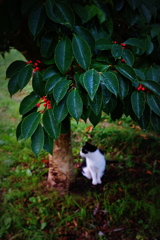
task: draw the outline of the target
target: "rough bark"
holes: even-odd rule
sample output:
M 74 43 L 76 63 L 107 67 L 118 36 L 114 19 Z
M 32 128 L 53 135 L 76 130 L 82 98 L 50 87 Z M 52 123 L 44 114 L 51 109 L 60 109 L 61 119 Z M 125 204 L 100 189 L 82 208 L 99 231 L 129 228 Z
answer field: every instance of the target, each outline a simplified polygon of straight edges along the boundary
M 49 154 L 49 164 L 48 181 L 49 185 L 59 192 L 60 193 L 64 193 L 68 192 L 70 186 L 75 180 L 75 174 L 74 170 L 73 161 L 72 151 L 70 133 L 66 133 L 68 134 L 61 134 L 54 144 L 53 156 Z

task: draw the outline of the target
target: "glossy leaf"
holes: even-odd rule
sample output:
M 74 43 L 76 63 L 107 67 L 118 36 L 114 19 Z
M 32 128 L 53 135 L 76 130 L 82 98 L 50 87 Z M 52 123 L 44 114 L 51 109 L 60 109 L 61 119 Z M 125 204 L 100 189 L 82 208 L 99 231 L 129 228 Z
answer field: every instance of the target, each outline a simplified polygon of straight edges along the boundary
M 134 91 L 131 96 L 131 98 L 132 108 L 135 114 L 138 118 L 140 118 L 144 111 L 145 107 L 145 95 L 143 91 Z
M 33 134 L 31 138 L 31 148 L 36 157 L 38 157 L 43 147 L 44 143 L 44 132 L 42 126 L 39 124 L 37 128 Z
M 23 67 L 19 73 L 18 78 L 18 83 L 21 91 L 26 85 L 27 85 L 31 78 L 32 74 L 32 66 L 30 64 L 26 65 L 24 68 Z
M 58 73 L 59 73 L 59 71 L 56 66 L 51 66 L 47 68 L 44 72 L 43 77 L 43 81 L 45 81 L 49 78 Z
M 59 105 L 55 105 L 53 112 L 54 112 L 54 116 L 58 123 L 59 123 L 65 119 L 68 113 L 68 109 L 66 103 L 66 97 L 62 99 L 58 104 Z
M 43 145 L 44 150 L 48 152 L 48 153 L 52 155 L 53 153 L 53 149 L 54 145 L 53 138 L 50 137 L 44 129 L 44 147 Z
M 98 71 L 100 72 L 104 72 L 109 69 L 110 65 L 105 64 L 97 61 L 96 60 L 92 60 L 91 64 L 91 68 L 93 68 Z
M 10 94 L 10 96 L 11 96 L 16 93 L 16 92 L 20 90 L 20 88 L 18 82 L 18 72 L 13 75 L 12 76 L 9 80 L 8 85 L 8 90 Z
M 93 69 L 89 69 L 91 70 L 86 71 L 83 76 L 83 83 L 85 88 L 88 93 L 91 100 L 93 100 L 96 92 L 98 89 L 100 82 L 100 77 L 99 73 L 95 70 Z
M 81 6 L 83 5 L 73 3 L 72 5 L 74 10 L 80 18 L 82 22 L 83 23 L 87 22 L 88 18 L 88 13 L 86 9 L 84 8 L 86 7 Z
M 159 72 L 155 67 L 151 66 L 150 66 L 147 71 L 146 73 L 146 77 L 148 80 L 152 80 L 156 82 L 160 82 L 160 76 Z
M 139 6 L 140 2 L 140 0 L 127 0 L 127 1 L 133 10 L 134 10 Z
M 109 102 L 108 101 L 105 105 L 104 103 L 103 110 L 104 112 L 108 114 L 110 114 L 115 108 L 117 104 L 117 97 L 116 99 L 115 95 L 112 94 L 110 99 Z
M 61 39 L 58 43 L 55 49 L 55 53 L 54 56 L 55 62 L 58 68 L 63 75 L 66 71 L 67 71 L 71 64 L 73 56 L 72 47 L 72 45 L 70 39 L 67 37 L 65 37 Z
M 35 107 L 38 102 L 40 98 L 40 97 L 33 92 L 32 93 L 24 98 L 20 104 L 20 108 L 19 111 L 21 115 L 24 115 L 25 114 Z
M 108 89 L 108 87 L 107 89 L 104 83 L 105 82 L 101 82 L 102 93 L 103 97 L 103 103 L 104 105 L 108 103 L 110 101 L 112 94 Z
M 160 116 L 160 98 L 157 96 L 152 94 L 148 94 L 147 97 L 147 102 L 151 110 L 156 113 L 156 114 Z
M 142 16 L 146 19 L 148 23 L 151 21 L 152 15 L 150 11 L 146 5 L 142 3 L 141 3 L 138 9 L 139 9 L 140 12 Z
M 102 113 L 101 110 L 97 116 L 92 110 L 89 117 L 90 122 L 92 123 L 94 127 L 100 122 Z
M 144 44 L 143 43 L 140 39 L 136 38 L 130 38 L 124 42 L 125 44 L 133 46 L 144 49 Z
M 73 118 L 78 122 L 78 121 L 80 118 L 82 114 L 83 110 L 83 103 L 81 98 L 77 90 L 78 89 L 73 89 L 69 94 L 67 99 L 67 103 L 68 111 Z
M 154 44 L 152 43 L 150 35 L 147 35 L 147 38 L 145 39 L 145 43 L 146 55 L 149 55 L 153 52 L 154 48 Z
M 84 39 L 88 44 L 92 52 L 94 49 L 95 45 L 95 41 L 93 36 L 90 31 L 86 28 L 81 26 L 75 26 L 74 29 L 75 33 Z
M 154 81 L 148 80 L 146 80 L 142 82 L 142 84 L 153 92 L 159 96 L 160 96 L 160 84 Z
M 53 95 L 56 102 L 57 103 L 58 103 L 63 99 L 67 92 L 69 88 L 69 86 L 71 83 L 71 81 L 69 80 L 62 80 L 58 82 L 53 89 Z
M 12 62 L 9 66 L 6 71 L 6 78 L 11 78 L 15 73 L 20 71 L 20 70 L 26 66 L 26 62 L 24 61 L 19 60 Z
M 93 112 L 97 115 L 98 115 L 101 110 L 102 105 L 102 101 L 103 97 L 101 88 L 99 86 L 99 88 L 95 95 L 93 100 L 89 99 L 89 104 Z
M 116 59 L 120 58 L 122 55 L 122 47 L 118 44 L 113 44 L 111 48 L 111 52 L 112 56 Z
M 95 44 L 95 49 L 102 50 L 108 50 L 112 48 L 112 43 L 109 39 L 103 38 L 101 38 L 97 40 Z
M 122 57 L 128 65 L 132 66 L 134 63 L 134 56 L 132 52 L 128 49 L 123 49 Z
M 22 122 L 21 128 L 23 137 L 25 138 L 23 139 L 27 139 L 32 136 L 35 131 L 37 128 L 40 121 L 41 115 L 41 114 L 37 112 L 33 112 L 35 113 L 32 113 L 26 117 L 24 119 Z
M 45 85 L 43 81 L 42 75 L 41 73 L 37 71 L 36 73 L 35 71 L 35 73 L 32 80 L 32 86 L 35 93 L 41 97 L 45 95 Z
M 84 39 L 77 35 L 74 35 L 72 42 L 73 52 L 75 57 L 77 61 L 84 70 L 88 70 L 89 67 L 91 62 L 91 52 L 90 48 L 87 43 Z
M 124 76 L 129 79 L 133 81 L 137 80 L 137 78 L 136 73 L 132 67 L 126 64 L 122 64 L 120 63 L 116 66 L 115 67 L 118 71 L 119 72 Z
M 56 38 L 53 34 L 54 33 L 50 32 L 42 36 L 40 44 L 40 51 L 42 56 L 46 58 L 50 58 L 54 52 L 55 47 L 57 43 L 57 39 Z
M 71 8 L 67 3 L 58 1 L 51 0 L 47 0 L 46 3 L 46 11 L 49 18 L 53 21 L 61 24 L 66 26 L 70 28 L 73 28 L 75 20 L 74 15 L 74 14 Z
M 113 72 L 109 71 L 102 73 L 102 75 L 101 79 L 104 83 L 105 85 L 108 89 L 108 90 L 117 96 L 117 95 L 119 91 L 119 83 L 117 77 Z
M 149 125 L 150 119 L 150 109 L 146 103 L 145 109 L 143 113 L 139 119 L 137 117 L 137 121 L 140 127 L 145 131 L 146 130 L 148 125 Z
M 129 91 L 129 83 L 128 79 L 127 79 L 123 77 L 119 74 L 118 73 L 119 88 L 119 95 L 121 99 L 123 99 L 128 95 Z
M 52 109 L 48 109 L 48 111 L 47 109 L 43 115 L 43 125 L 45 130 L 50 137 L 54 139 L 57 139 L 60 133 L 60 127 L 57 123 L 57 122 L 54 117 Z
M 53 89 L 58 82 L 62 80 L 65 80 L 66 78 L 67 77 L 63 77 L 58 73 L 56 74 L 55 74 L 49 78 L 48 78 L 47 82 L 45 86 L 45 89 L 46 93 L 50 93 L 53 92 Z
M 21 129 L 22 122 L 21 120 L 17 126 L 16 131 L 16 137 L 18 141 L 22 139 L 23 139 L 23 137 Z
M 35 38 L 38 34 L 39 34 L 43 27 L 45 23 L 46 17 L 45 10 L 43 6 L 44 5 L 42 5 L 38 7 L 32 11 L 30 15 L 28 20 L 28 24 L 30 31 Z

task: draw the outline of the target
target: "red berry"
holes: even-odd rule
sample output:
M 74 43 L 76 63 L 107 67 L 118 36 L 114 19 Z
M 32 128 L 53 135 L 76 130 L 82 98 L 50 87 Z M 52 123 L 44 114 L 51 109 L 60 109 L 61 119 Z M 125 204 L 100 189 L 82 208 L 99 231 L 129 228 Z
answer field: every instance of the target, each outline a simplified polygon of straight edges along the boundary
M 40 107 L 40 103 L 37 103 L 36 106 L 38 109 Z
M 117 44 L 117 41 L 113 41 L 114 44 Z
M 143 91 L 145 91 L 145 88 L 143 87 L 140 89 Z
M 38 63 L 34 63 L 34 66 L 38 66 Z
M 32 63 L 32 60 L 30 60 L 29 63 Z
M 125 63 L 125 60 L 123 59 L 121 59 L 121 62 Z
M 49 109 L 51 109 L 51 105 L 49 103 L 47 107 Z

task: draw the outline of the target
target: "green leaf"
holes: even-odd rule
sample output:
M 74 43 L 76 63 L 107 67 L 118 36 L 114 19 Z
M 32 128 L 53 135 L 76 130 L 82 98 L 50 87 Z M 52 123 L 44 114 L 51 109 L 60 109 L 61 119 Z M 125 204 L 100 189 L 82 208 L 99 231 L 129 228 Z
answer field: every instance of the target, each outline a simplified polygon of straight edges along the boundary
M 128 49 L 124 49 L 122 55 L 122 57 L 128 65 L 132 66 L 134 63 L 134 56 L 132 52 Z
M 119 100 L 121 99 L 118 99 L 117 104 L 114 109 L 111 113 L 111 119 L 114 121 L 121 118 L 123 114 L 124 110 L 124 108 L 123 103 Z
M 30 64 L 26 65 L 24 68 L 23 67 L 19 73 L 18 78 L 18 83 L 21 91 L 26 85 L 27 85 L 31 78 L 32 74 L 32 66 Z
M 154 81 L 150 80 L 146 80 L 142 82 L 142 84 L 153 92 L 159 96 L 160 96 L 160 84 Z
M 82 114 L 83 110 L 83 103 L 81 98 L 77 90 L 78 89 L 73 89 L 69 94 L 67 99 L 67 103 L 68 111 L 73 118 L 78 122 L 78 121 L 80 118 Z
M 74 28 L 74 32 L 85 40 L 88 44 L 92 52 L 94 50 L 95 46 L 95 41 L 93 36 L 90 31 L 86 28 L 81 26 L 75 26 Z
M 112 43 L 109 39 L 103 38 L 101 38 L 97 40 L 95 44 L 95 49 L 102 50 L 108 50 L 112 48 Z
M 59 123 L 65 119 L 68 113 L 68 109 L 66 103 L 66 97 L 65 97 L 57 104 L 59 105 L 55 105 L 53 112 L 54 110 L 54 116 L 58 123 Z
M 159 117 L 160 115 L 160 98 L 157 96 L 152 94 L 148 94 L 147 97 L 147 102 L 151 110 L 155 112 Z
M 58 73 L 59 73 L 59 71 L 56 66 L 51 66 L 47 68 L 44 72 L 43 77 L 43 81 L 45 81 L 49 78 Z
M 97 116 L 92 110 L 89 117 L 90 122 L 92 123 L 94 127 L 101 121 L 101 115 L 102 114 L 101 110 Z
M 23 139 L 22 133 L 21 129 L 22 121 L 20 122 L 19 123 L 16 129 L 16 137 L 18 141 L 22 139 Z
M 120 58 L 122 55 L 122 47 L 118 44 L 113 44 L 111 48 L 111 52 L 112 56 L 116 59 Z
M 74 10 L 81 19 L 82 23 L 83 23 L 87 22 L 88 18 L 88 14 L 86 8 L 85 10 L 85 6 L 84 8 L 83 6 L 79 4 L 75 4 L 73 3 L 72 5 Z
M 108 89 L 108 87 L 107 89 L 105 85 L 102 81 L 101 84 L 103 98 L 103 103 L 104 105 L 108 103 L 110 101 L 112 94 Z
M 15 73 L 20 71 L 20 70 L 26 66 L 26 62 L 19 60 L 12 62 L 9 66 L 6 71 L 6 78 L 11 78 Z
M 142 3 L 141 3 L 138 9 L 141 14 L 146 20 L 148 23 L 151 21 L 152 15 L 150 11 L 146 5 Z
M 53 138 L 50 137 L 44 129 L 44 147 L 43 145 L 44 150 L 48 152 L 48 153 L 52 155 L 53 153 L 53 149 L 54 145 Z
M 56 120 L 55 120 L 52 109 L 48 109 L 48 111 L 47 109 L 43 115 L 43 122 L 44 128 L 47 133 L 51 138 L 56 139 L 57 139 L 60 133 L 60 127 Z
M 45 58 L 50 58 L 54 52 L 55 47 L 57 43 L 57 39 L 53 34 L 53 32 L 50 32 L 42 36 L 40 45 L 40 49 L 41 55 Z
M 127 79 L 123 77 L 119 74 L 118 73 L 119 88 L 119 95 L 121 99 L 123 99 L 128 95 L 129 91 L 129 83 L 128 79 Z
M 145 40 L 145 45 L 146 55 L 149 55 L 153 52 L 154 48 L 154 44 L 152 43 L 150 35 L 147 35 L 147 38 Z
M 115 67 L 118 71 L 119 72 L 124 76 L 132 81 L 138 80 L 137 79 L 137 78 L 135 70 L 130 66 L 126 64 L 122 64 L 120 63 L 116 66 Z
M 151 118 L 150 116 L 151 122 L 151 123 L 153 127 L 157 133 L 160 133 L 160 117 L 156 114 L 153 112 L 151 112 Z
M 102 73 L 101 77 L 102 75 L 101 79 L 104 83 L 105 85 L 108 89 L 110 91 L 117 96 L 117 95 L 119 91 L 119 84 L 116 74 L 112 73 L 114 72 L 109 71 Z
M 58 82 L 53 89 L 53 95 L 56 102 L 57 103 L 58 103 L 63 99 L 67 92 L 69 88 L 69 84 L 70 85 L 72 81 L 68 80 L 62 80 Z
M 35 93 L 41 97 L 45 95 L 45 85 L 43 81 L 42 75 L 41 73 L 37 71 L 36 73 L 35 71 L 35 73 L 32 80 L 32 86 Z
M 77 61 L 84 70 L 88 70 L 89 67 L 91 62 L 91 52 L 90 48 L 85 40 L 79 36 L 75 35 L 74 36 L 72 42 L 73 52 L 75 57 Z
M 27 139 L 32 136 L 35 131 L 36 130 L 39 123 L 40 122 L 41 114 L 37 112 L 33 112 L 35 113 L 32 113 L 26 117 L 24 119 L 22 122 L 21 128 L 23 137 L 25 138 L 23 139 Z
M 140 118 L 144 111 L 145 107 L 145 95 L 143 91 L 134 91 L 131 96 L 131 100 L 132 108 L 135 114 L 138 118 Z
M 38 7 L 32 11 L 30 15 L 28 20 L 28 24 L 30 31 L 35 38 L 38 34 L 39 34 L 43 27 L 45 23 L 46 17 L 45 10 L 43 6 L 44 5 L 42 5 Z
M 156 82 L 159 82 L 160 80 L 160 76 L 159 72 L 155 67 L 151 66 L 150 66 L 147 71 L 146 73 L 146 77 L 148 80 L 152 80 Z
M 22 101 L 20 105 L 20 107 L 19 111 L 21 115 L 24 115 L 25 114 L 35 107 L 38 102 L 40 98 L 40 97 L 33 92 L 31 94 L 25 97 Z
M 92 99 L 90 100 L 93 100 L 96 92 L 98 89 L 100 82 L 100 75 L 96 70 L 92 69 L 91 69 L 87 71 L 86 71 L 83 76 L 83 83 L 85 88 L 88 93 L 90 98 Z
M 48 78 L 47 82 L 45 86 L 45 89 L 46 93 L 50 93 L 53 92 L 53 89 L 58 82 L 62 80 L 65 80 L 66 78 L 67 77 L 63 77 L 58 73 L 56 74 L 55 74 L 49 78 Z
M 136 38 L 130 38 L 124 42 L 125 44 L 133 46 L 144 49 L 144 44 L 143 43 L 140 39 Z
M 148 125 L 150 121 L 150 110 L 147 104 L 146 103 L 145 109 L 143 113 L 139 119 L 137 118 L 136 120 L 140 127 L 145 131 L 146 130 Z
M 46 7 L 46 11 L 49 18 L 53 21 L 61 24 L 66 26 L 70 28 L 73 28 L 75 20 L 74 14 L 71 8 L 67 3 L 58 1 L 59 2 L 51 0 L 47 0 L 45 5 Z
M 117 97 L 116 99 L 115 95 L 112 94 L 110 99 L 109 102 L 108 101 L 105 105 L 104 103 L 103 110 L 104 112 L 108 114 L 110 114 L 112 111 L 113 113 L 113 111 L 115 108 L 117 104 Z
M 91 108 L 96 115 L 98 115 L 101 110 L 102 105 L 102 101 L 103 97 L 101 88 L 99 87 L 94 97 L 93 101 L 89 99 L 89 104 Z
M 40 153 L 43 147 L 44 143 L 44 132 L 42 126 L 39 124 L 36 130 L 33 134 L 31 138 L 31 148 L 36 157 L 39 156 Z
M 111 66 L 109 65 L 107 65 L 102 63 L 95 60 L 92 60 L 91 65 L 90 67 L 95 69 L 96 70 L 100 72 L 105 72 L 107 70 L 109 70 L 107 69 Z
M 55 49 L 55 53 L 54 56 L 55 62 L 58 68 L 63 75 L 66 71 L 67 71 L 70 66 L 72 62 L 73 54 L 72 49 L 72 45 L 70 39 L 67 37 L 65 37 L 61 39 L 58 43 Z
M 8 85 L 8 90 L 11 96 L 16 93 L 16 92 L 20 90 L 20 88 L 18 82 L 18 72 L 13 75 L 12 76 L 9 80 Z
M 139 6 L 140 2 L 140 0 L 127 0 L 127 1 L 133 10 L 134 10 Z

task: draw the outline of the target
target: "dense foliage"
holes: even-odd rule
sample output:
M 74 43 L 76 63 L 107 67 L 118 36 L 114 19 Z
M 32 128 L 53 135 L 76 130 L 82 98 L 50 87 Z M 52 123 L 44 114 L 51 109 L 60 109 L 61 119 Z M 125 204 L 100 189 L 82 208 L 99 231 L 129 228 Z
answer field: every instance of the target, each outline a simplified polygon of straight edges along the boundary
M 131 117 L 145 130 L 150 122 L 156 131 L 160 133 L 160 66 L 158 62 L 160 58 L 160 2 L 155 0 L 151 1 L 147 0 L 92 0 L 88 1 L 70 0 L 59 1 L 49 0 L 44 1 L 36 0 L 17 0 L 11 1 L 7 0 L 1 3 L 2 7 L 0 17 L 5 24 L 1 27 L 1 53 L 5 52 L 9 46 L 14 45 L 16 48 L 15 39 L 19 35 L 28 41 L 28 47 L 34 54 L 27 62 L 21 61 L 15 61 L 8 67 L 6 75 L 9 79 L 8 88 L 11 96 L 26 86 L 32 78 L 33 91 L 23 99 L 20 105 L 20 112 L 22 119 L 17 128 L 17 139 L 26 139 L 31 137 L 32 143 L 32 151 L 38 156 L 42 148 L 52 154 L 53 140 L 58 138 L 60 133 L 65 133 L 70 130 L 69 118 L 73 117 L 77 122 L 82 118 L 85 122 L 88 118 L 94 126 L 100 121 L 102 112 L 109 114 L 113 120 L 119 119 L 124 114 Z M 23 52 L 23 46 L 17 48 Z

